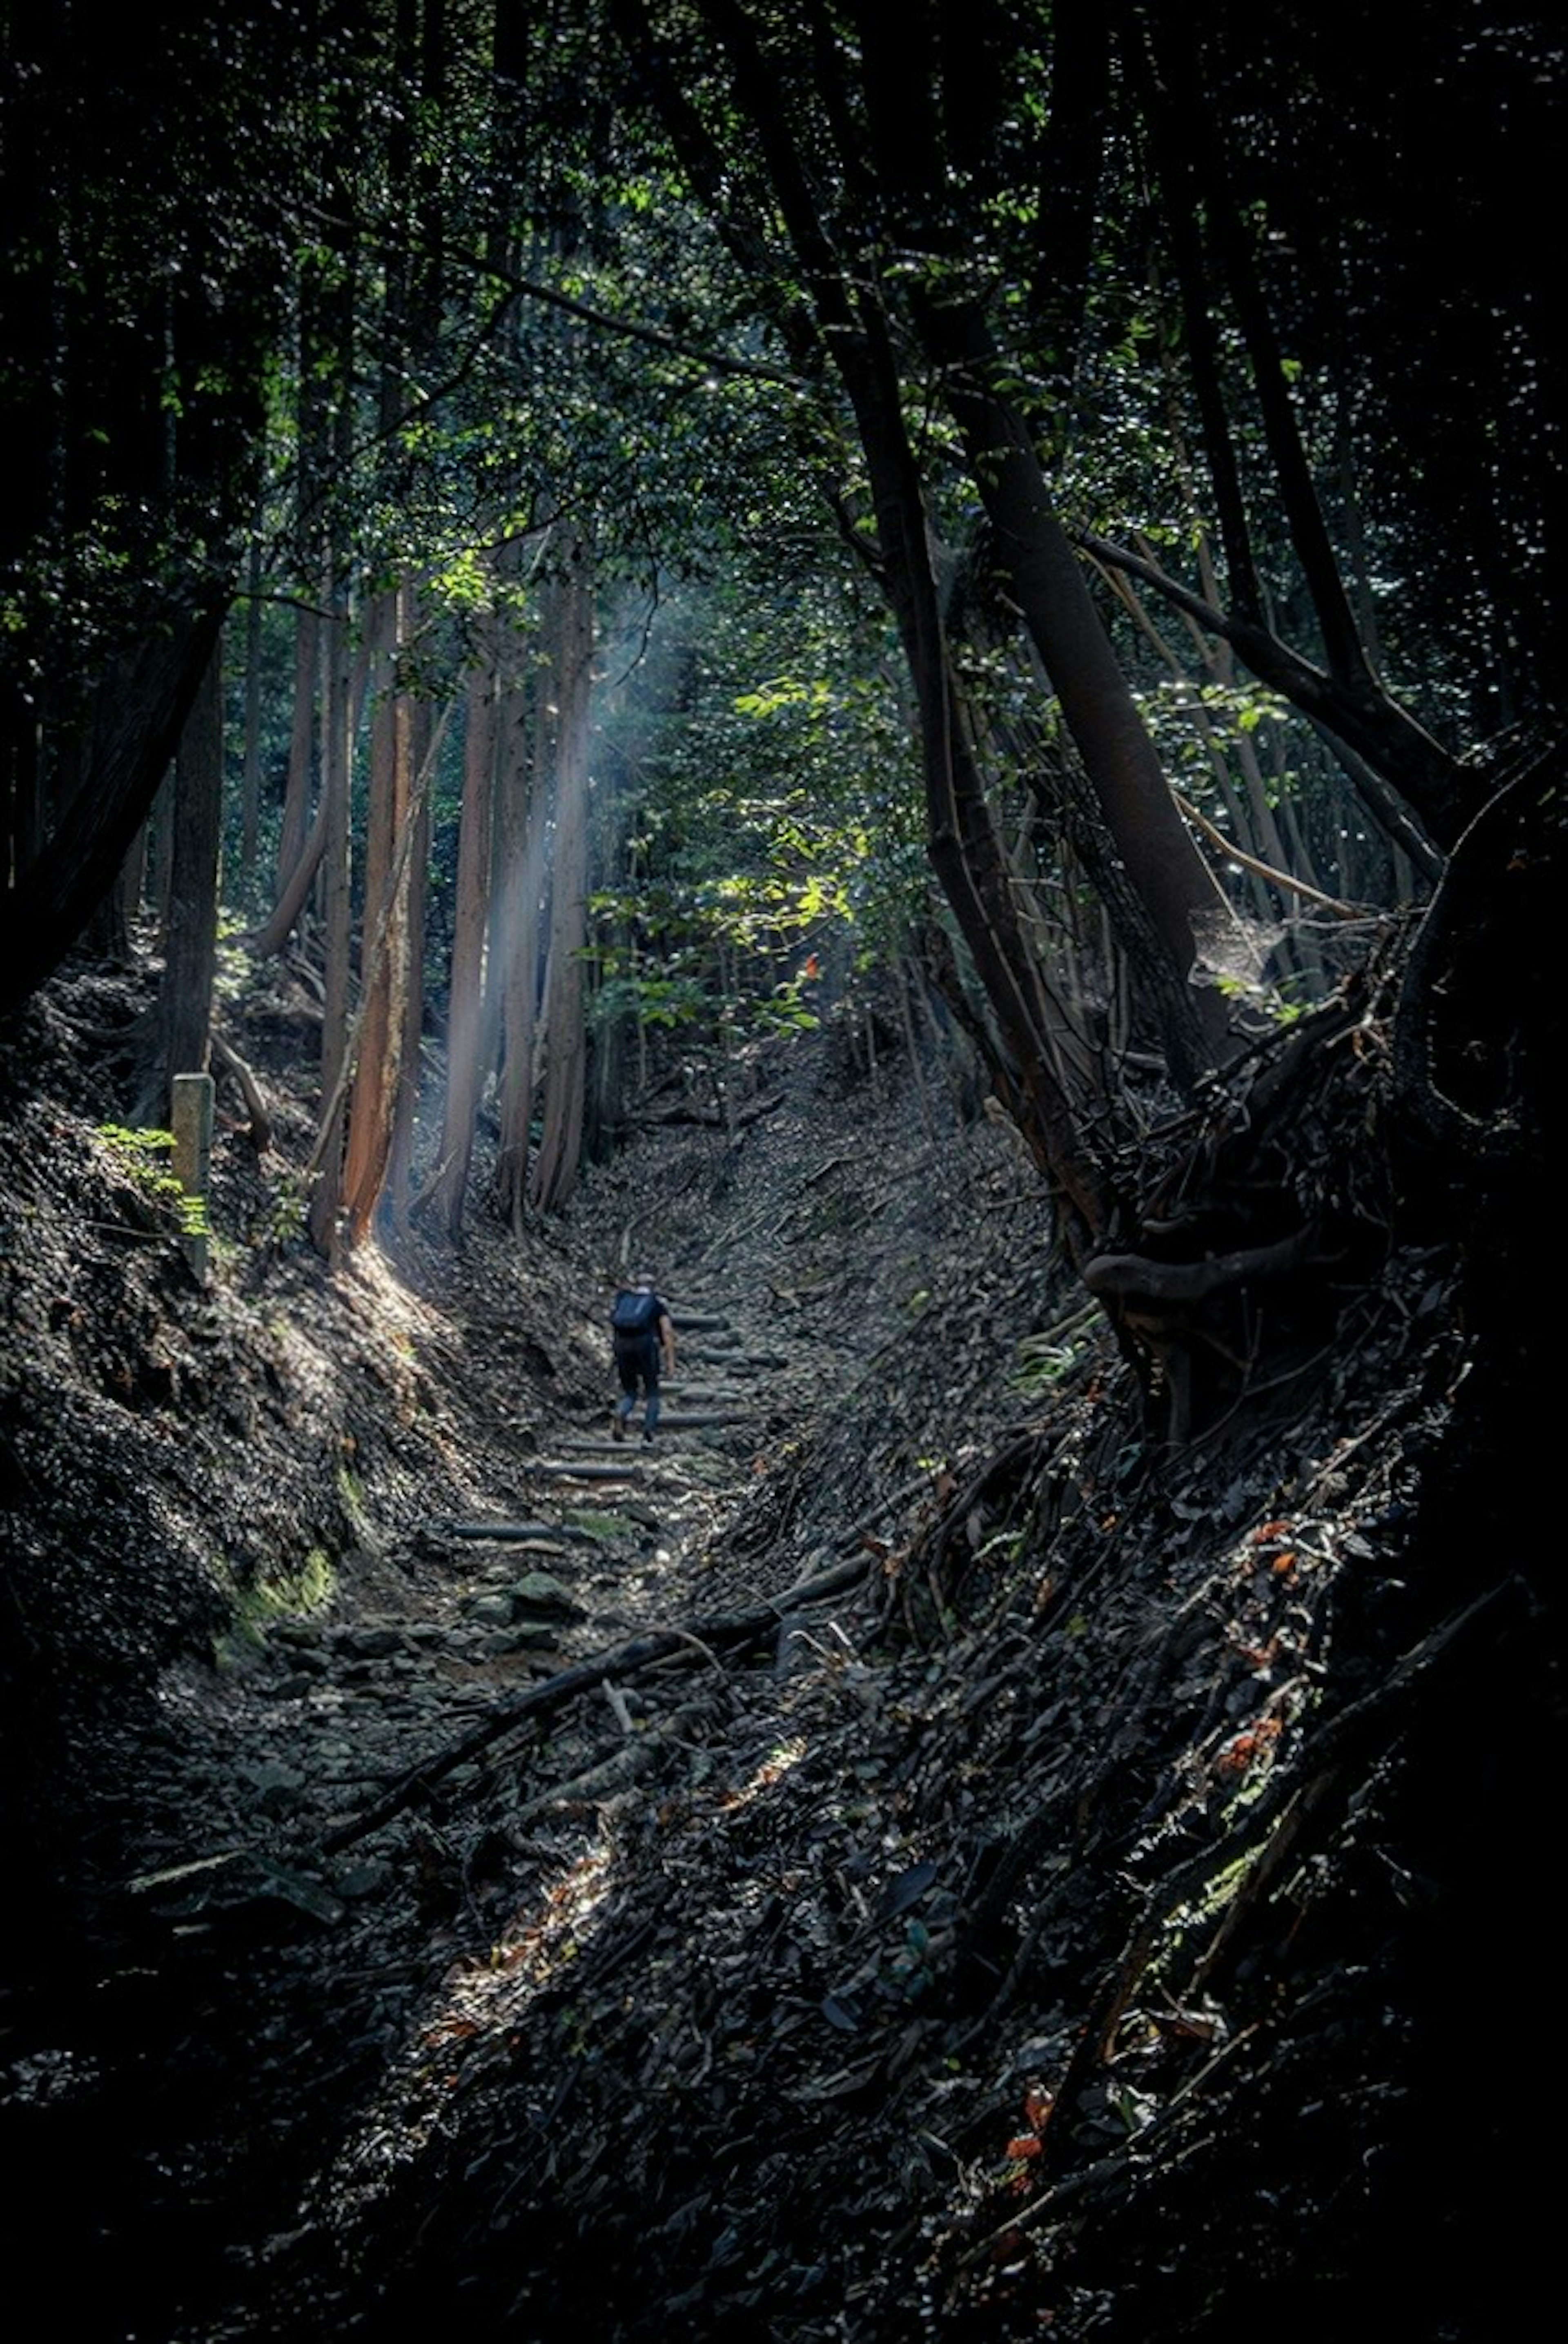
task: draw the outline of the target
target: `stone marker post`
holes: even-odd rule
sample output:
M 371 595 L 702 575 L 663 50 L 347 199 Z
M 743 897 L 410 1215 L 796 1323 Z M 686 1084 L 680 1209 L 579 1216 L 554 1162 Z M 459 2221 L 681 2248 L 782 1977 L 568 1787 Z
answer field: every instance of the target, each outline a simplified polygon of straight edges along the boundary
M 173 1169 L 187 1197 L 200 1203 L 204 1224 L 208 1198 L 214 1106 L 214 1084 L 210 1076 L 204 1073 L 175 1074 L 172 1083 Z M 198 1283 L 206 1285 L 207 1270 L 207 1237 L 204 1232 L 187 1234 L 184 1242 L 187 1257 Z

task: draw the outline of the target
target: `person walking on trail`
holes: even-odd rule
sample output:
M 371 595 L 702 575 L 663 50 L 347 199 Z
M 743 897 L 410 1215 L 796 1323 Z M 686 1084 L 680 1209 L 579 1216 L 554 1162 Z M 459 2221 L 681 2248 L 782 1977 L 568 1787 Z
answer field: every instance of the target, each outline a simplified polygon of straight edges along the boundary
M 618 1288 L 611 1314 L 614 1362 L 622 1390 L 612 1421 L 612 1438 L 624 1440 L 640 1392 L 644 1397 L 642 1439 L 645 1443 L 654 1440 L 661 1407 L 659 1381 L 661 1353 L 666 1374 L 673 1375 L 676 1357 L 673 1322 L 651 1272 L 639 1272 L 631 1285 Z

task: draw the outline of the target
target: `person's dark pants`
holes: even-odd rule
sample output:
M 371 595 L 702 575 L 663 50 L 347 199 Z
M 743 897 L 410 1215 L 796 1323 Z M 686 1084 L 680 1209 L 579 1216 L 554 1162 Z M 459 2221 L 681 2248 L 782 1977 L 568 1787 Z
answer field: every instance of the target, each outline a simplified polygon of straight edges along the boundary
M 651 1435 L 656 1428 L 660 1414 L 659 1371 L 660 1349 L 657 1335 L 616 1339 L 615 1362 L 623 1394 L 617 1405 L 622 1420 L 629 1422 L 641 1389 L 645 1395 L 643 1430 Z

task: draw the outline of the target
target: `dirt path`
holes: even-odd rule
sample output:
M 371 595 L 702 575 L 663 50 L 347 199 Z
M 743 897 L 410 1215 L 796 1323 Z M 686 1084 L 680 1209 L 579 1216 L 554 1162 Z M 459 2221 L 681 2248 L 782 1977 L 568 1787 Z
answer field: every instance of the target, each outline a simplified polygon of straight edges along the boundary
M 12 2111 L 25 2117 L 30 2173 L 12 2210 L 18 2229 L 59 2237 L 62 2317 L 84 2338 L 267 2339 L 331 2332 L 327 2306 L 397 2211 L 402 2175 L 422 2169 L 433 2046 L 472 2045 L 467 2087 L 509 2097 L 509 2043 L 527 2033 L 539 2122 L 574 2069 L 573 2028 L 670 2027 L 713 2057 L 702 2000 L 751 1895 L 733 1844 L 709 1877 L 703 1861 L 766 1785 L 786 1785 L 814 1699 L 818 1740 L 866 1723 L 865 1672 L 843 1711 L 853 1582 L 873 1564 L 865 1530 L 932 1476 L 968 1361 L 972 1443 L 989 1438 L 1007 1402 L 974 1374 L 995 1352 L 991 1282 L 1017 1283 L 1016 1167 L 990 1135 L 935 1157 L 908 1105 L 854 1101 L 836 1117 L 808 1095 L 751 1130 L 738 1161 L 689 1139 L 647 1146 L 589 1191 L 551 1258 L 519 1262 L 489 1235 L 417 1307 L 383 1281 L 369 1302 L 425 1381 L 446 1501 L 425 1512 L 398 1427 L 364 1420 L 352 1458 L 367 1537 L 326 1605 L 271 1608 L 214 1668 L 193 1659 L 162 1672 L 154 1712 L 104 1716 L 99 1764 L 120 1782 L 109 1892 L 54 1991 L 31 2007 Z M 612 1443 L 602 1300 L 635 1214 L 677 1318 L 681 1357 L 655 1445 Z M 89 2156 L 97 2183 L 92 2225 L 76 2220 L 68 2177 Z M 1048 1236 L 1029 1210 L 1030 1262 L 1042 1279 Z M 509 1981 L 504 2025 L 485 1980 L 498 1958 Z M 803 1581 L 834 1597 L 780 1605 Z

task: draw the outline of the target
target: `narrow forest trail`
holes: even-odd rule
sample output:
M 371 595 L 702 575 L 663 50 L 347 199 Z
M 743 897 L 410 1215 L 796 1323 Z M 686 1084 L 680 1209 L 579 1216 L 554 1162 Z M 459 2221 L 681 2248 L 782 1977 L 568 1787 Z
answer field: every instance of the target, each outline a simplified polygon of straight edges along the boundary
M 933 1102 L 864 1092 L 835 1107 L 807 1079 L 733 1151 L 702 1132 L 656 1136 L 586 1190 L 547 1264 L 486 1233 L 460 1270 L 428 1265 L 422 1295 L 386 1264 L 359 1272 L 365 1306 L 419 1379 L 425 1410 L 411 1460 L 391 1474 L 385 1429 L 361 1421 L 344 1474 L 364 1536 L 325 1600 L 273 1602 L 211 1665 L 195 1657 L 162 1670 L 153 1707 L 104 1716 L 101 1765 L 116 1776 L 113 1846 L 85 1970 L 79 1950 L 20 2051 L 25 2096 L 47 2113 L 12 2220 L 58 2240 L 56 2321 L 80 2337 L 185 2344 L 349 2333 L 379 2316 L 372 2266 L 421 2157 L 444 2046 L 472 2046 L 465 2085 L 506 2098 L 523 2036 L 537 2036 L 523 2067 L 548 2103 L 571 2084 L 578 2003 L 615 2033 L 629 2013 L 713 2056 L 701 2003 L 755 1918 L 750 1857 L 718 1853 L 764 1787 L 786 1783 L 809 1737 L 849 1785 L 872 1705 L 852 1622 L 875 1561 L 865 1537 L 946 1470 L 958 1436 L 978 1450 L 1010 1405 L 995 1375 L 996 1298 L 1049 1290 L 1049 1238 L 1003 1135 L 932 1131 Z M 676 1318 L 680 1355 L 655 1444 L 612 1441 L 607 1285 L 632 1246 L 652 1258 Z M 567 2324 L 578 2281 L 545 2253 L 527 2334 Z M 69 2179 L 86 2157 L 96 2177 L 89 2208 Z M 598 2127 L 595 2154 L 614 2164 L 614 2127 Z
M 1554 2045 L 1475 2094 L 1469 2161 L 1452 2156 L 1453 2013 L 1504 2007 L 1520 1944 L 1547 1941 L 1531 1807 L 1499 1783 L 1548 1779 L 1558 1699 L 1508 1522 L 1446 1256 L 1410 1247 L 1348 1299 L 1332 1349 L 1184 1448 L 1149 1438 L 1129 1370 L 1054 1258 L 1048 1217 L 1006 1128 L 889 1080 L 831 1085 L 802 1052 L 741 1133 L 654 1129 L 590 1177 L 569 1214 L 515 1240 L 480 1214 L 460 1255 L 418 1240 L 328 1277 L 300 1248 L 204 1297 L 164 1243 L 128 1247 L 125 1191 L 96 1172 L 52 1213 L 91 1132 L 46 1098 L 0 1127 L 16 1389 L 55 1429 L 17 1446 L 28 1503 L 13 1509 L 36 1729 L 8 1746 L 50 1836 L 14 1842 L 24 1955 L 0 2039 L 9 2245 L 52 2274 L 25 2344 L 394 2344 L 425 2326 L 456 2344 L 663 2344 L 669 2336 L 784 2344 L 980 2344 L 1047 2328 L 1080 2344 L 1309 2336 L 1366 2310 L 1421 2344 L 1522 2331 L 1546 2208 L 1510 2152 Z M 680 1369 L 653 1448 L 612 1442 L 607 1304 L 633 1255 L 654 1268 L 682 1325 Z

